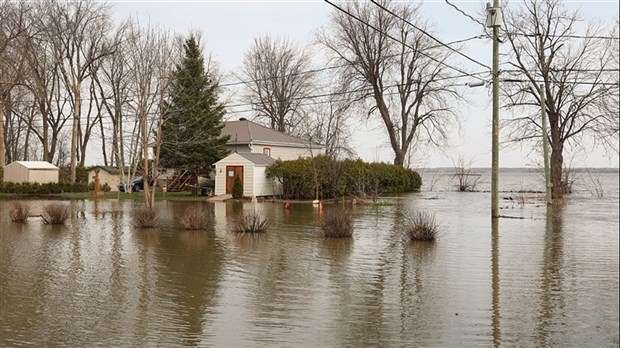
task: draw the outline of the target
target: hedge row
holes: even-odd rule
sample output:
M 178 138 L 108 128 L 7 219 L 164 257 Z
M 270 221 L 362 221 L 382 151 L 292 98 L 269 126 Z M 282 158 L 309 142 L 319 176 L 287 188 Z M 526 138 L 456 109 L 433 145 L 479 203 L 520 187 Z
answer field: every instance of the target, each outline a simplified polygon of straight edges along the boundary
M 384 163 L 366 163 L 361 160 L 349 160 L 337 161 L 325 156 L 318 156 L 313 159 L 309 158 L 302 158 L 291 161 L 284 161 L 278 160 L 265 170 L 268 177 L 277 181 L 282 184 L 284 199 L 313 199 L 317 197 L 317 185 L 318 187 L 318 197 L 322 199 L 346 196 L 366 197 L 370 196 L 374 198 L 383 193 L 397 193 L 418 191 L 422 183 L 420 175 L 412 170 Z
M 69 192 L 87 192 L 88 190 L 87 184 L 81 183 L 76 184 L 60 183 L 47 183 L 43 184 L 37 183 L 24 183 L 2 182 L 0 185 L 0 192 L 5 193 L 34 194 L 53 194 Z

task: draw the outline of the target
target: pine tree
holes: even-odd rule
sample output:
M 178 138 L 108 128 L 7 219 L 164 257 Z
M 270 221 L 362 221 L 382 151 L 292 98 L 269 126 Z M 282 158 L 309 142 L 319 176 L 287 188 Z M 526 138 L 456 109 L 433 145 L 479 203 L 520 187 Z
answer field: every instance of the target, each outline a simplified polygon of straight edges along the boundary
M 170 101 L 165 107 L 165 113 L 162 125 L 162 142 L 160 158 L 162 166 L 169 168 L 189 170 L 195 173 L 207 171 L 211 165 L 225 156 L 227 137 L 221 137 L 222 119 L 225 113 L 224 106 L 218 101 L 219 89 L 214 77 L 205 72 L 204 59 L 196 38 L 192 35 L 184 43 L 184 52 L 182 60 L 177 66 L 172 76 Z

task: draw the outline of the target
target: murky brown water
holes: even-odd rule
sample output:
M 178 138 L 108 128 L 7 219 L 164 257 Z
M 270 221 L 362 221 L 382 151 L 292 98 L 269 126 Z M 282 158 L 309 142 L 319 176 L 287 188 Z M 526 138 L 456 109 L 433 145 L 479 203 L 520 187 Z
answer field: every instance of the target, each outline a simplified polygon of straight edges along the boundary
M 388 199 L 394 206 L 354 206 L 355 232 L 352 240 L 324 240 L 318 236 L 318 211 L 310 205 L 293 205 L 287 213 L 281 204 L 261 203 L 256 207 L 271 220 L 271 228 L 265 236 L 238 236 L 228 231 L 227 222 L 238 211 L 252 209 L 252 204 L 214 203 L 212 229 L 192 232 L 176 229 L 176 221 L 191 202 L 157 202 L 163 227 L 144 231 L 132 227 L 129 212 L 138 203 L 129 201 L 72 201 L 73 217 L 65 226 L 47 226 L 37 217 L 24 224 L 11 224 L 6 212 L 11 202 L 0 200 L 0 346 L 173 346 L 186 345 L 243 347 L 258 346 L 619 346 L 619 225 L 618 174 L 607 175 L 607 194 L 600 199 L 584 192 L 574 194 L 564 208 L 547 210 L 537 197 L 528 197 L 525 205 L 502 199 L 502 214 L 524 219 L 502 219 L 491 225 L 488 193 L 423 192 Z M 444 232 L 435 244 L 414 244 L 404 241 L 400 228 L 404 214 L 422 208 L 435 212 Z M 48 202 L 36 201 L 37 210 Z

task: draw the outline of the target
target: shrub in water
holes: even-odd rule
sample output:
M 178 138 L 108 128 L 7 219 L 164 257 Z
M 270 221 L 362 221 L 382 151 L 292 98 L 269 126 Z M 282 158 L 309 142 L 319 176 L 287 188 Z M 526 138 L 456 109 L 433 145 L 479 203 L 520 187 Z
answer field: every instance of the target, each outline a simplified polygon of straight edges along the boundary
M 46 224 L 64 224 L 67 219 L 68 219 L 70 215 L 68 207 L 66 204 L 58 203 L 52 203 L 45 206 L 43 214 L 41 216 Z
M 405 231 L 407 235 L 411 241 L 436 241 L 439 231 L 439 226 L 436 224 L 435 215 L 426 211 L 421 211 L 413 214 L 414 215 L 410 218 L 405 227 Z
M 243 213 L 239 214 L 235 221 L 233 225 L 233 231 L 239 233 L 264 233 L 267 231 L 269 224 L 267 220 L 259 212 L 253 211 L 249 213 Z
M 205 229 L 209 225 L 210 221 L 210 217 L 208 212 L 198 206 L 192 206 L 191 208 L 187 209 L 179 221 L 182 226 L 186 229 L 191 230 L 198 230 Z
M 132 213 L 133 223 L 135 227 L 144 228 L 156 227 L 158 222 L 155 209 L 144 206 L 143 207 L 136 209 Z
M 353 232 L 353 220 L 350 211 L 340 210 L 336 209 L 328 210 L 324 213 L 321 223 L 321 228 L 323 236 L 327 238 L 347 238 L 352 236 Z
M 9 212 L 10 219 L 14 222 L 25 222 L 29 216 L 31 208 L 30 203 L 18 201 L 13 203 L 11 208 Z

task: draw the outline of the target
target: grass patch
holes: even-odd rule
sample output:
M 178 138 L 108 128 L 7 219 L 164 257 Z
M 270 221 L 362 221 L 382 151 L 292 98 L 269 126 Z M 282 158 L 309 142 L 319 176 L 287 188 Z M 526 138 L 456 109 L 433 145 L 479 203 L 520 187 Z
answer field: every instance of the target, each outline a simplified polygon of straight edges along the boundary
M 31 206 L 29 202 L 18 201 L 13 203 L 9 211 L 9 215 L 13 223 L 14 222 L 26 222 L 29 216 L 31 210 Z
M 179 222 L 185 229 L 190 230 L 200 230 L 204 229 L 209 225 L 211 221 L 209 213 L 206 209 L 204 209 L 197 205 L 194 205 L 185 211 L 183 215 L 179 220 Z
M 263 215 L 255 211 L 248 213 L 240 213 L 234 221 L 232 231 L 239 233 L 265 233 L 269 227 L 269 223 Z
M 64 224 L 67 219 L 69 218 L 70 214 L 67 204 L 57 203 L 51 203 L 43 207 L 44 212 L 41 216 L 46 224 Z
M 353 218 L 349 210 L 331 209 L 333 210 L 327 210 L 324 214 L 320 225 L 323 237 L 328 238 L 348 238 L 352 237 L 353 231 Z
M 413 214 L 406 223 L 405 232 L 410 241 L 424 241 L 431 242 L 437 239 L 439 232 L 439 228 L 436 222 L 435 215 L 436 214 L 425 211 L 420 211 Z
M 158 221 L 155 209 L 144 206 L 133 210 L 131 215 L 133 220 L 133 226 L 140 228 L 146 228 L 157 227 Z

